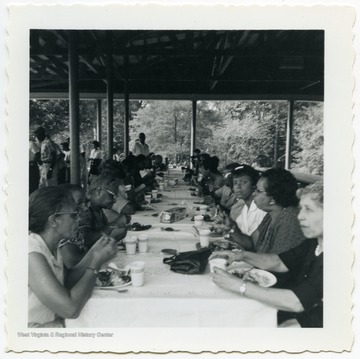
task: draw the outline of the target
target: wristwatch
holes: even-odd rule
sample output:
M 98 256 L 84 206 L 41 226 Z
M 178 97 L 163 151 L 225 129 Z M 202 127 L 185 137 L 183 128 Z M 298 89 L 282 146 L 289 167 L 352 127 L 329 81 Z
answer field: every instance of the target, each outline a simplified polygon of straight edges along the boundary
M 239 292 L 240 290 L 240 295 L 241 293 L 244 297 L 245 296 L 246 290 L 247 289 L 246 286 L 246 282 L 245 279 L 240 287 Z

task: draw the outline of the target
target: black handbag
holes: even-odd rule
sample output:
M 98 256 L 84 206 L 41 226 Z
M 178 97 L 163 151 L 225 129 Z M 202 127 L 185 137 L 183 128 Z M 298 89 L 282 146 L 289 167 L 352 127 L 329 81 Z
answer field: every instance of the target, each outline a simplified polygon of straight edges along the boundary
M 163 259 L 163 263 L 170 265 L 170 269 L 175 272 L 185 274 L 199 274 L 203 273 L 208 263 L 208 259 L 212 252 L 212 249 L 208 248 L 202 248 L 198 250 L 194 251 L 182 252 L 174 255 L 174 256 Z

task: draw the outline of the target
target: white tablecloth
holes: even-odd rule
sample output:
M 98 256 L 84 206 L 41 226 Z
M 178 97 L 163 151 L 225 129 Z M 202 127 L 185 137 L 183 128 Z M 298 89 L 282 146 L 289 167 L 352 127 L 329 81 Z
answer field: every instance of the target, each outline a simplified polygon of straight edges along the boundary
M 140 287 L 127 286 L 128 291 L 124 293 L 95 289 L 92 296 L 84 308 L 79 318 L 66 321 L 66 326 L 79 328 L 116 327 L 276 327 L 276 310 L 260 303 L 226 291 L 216 286 L 211 280 L 208 267 L 202 275 L 185 275 L 172 272 L 168 264 L 163 264 L 163 260 L 167 255 L 161 253 L 162 248 L 172 248 L 181 251 L 194 250 L 197 241 L 190 232 L 176 232 L 170 233 L 154 230 L 149 235 L 149 252 L 144 254 L 136 254 L 128 257 L 125 253 L 120 253 L 113 261 L 120 269 L 133 261 L 140 260 L 145 261 L 146 265 L 144 286 Z
M 157 212 L 139 212 L 133 216 L 132 223 L 137 221 L 143 224 L 152 224 L 152 228 L 144 232 L 129 232 L 128 235 L 135 235 L 146 232 L 149 236 L 148 253 L 129 256 L 121 252 L 113 261 L 119 268 L 123 268 L 131 262 L 139 260 L 146 262 L 145 273 L 145 284 L 141 287 L 128 286 L 128 291 L 124 293 L 95 289 L 92 296 L 77 319 L 66 321 L 66 327 L 87 328 L 106 327 L 110 328 L 131 327 L 276 327 L 276 310 L 258 302 L 227 291 L 217 287 L 211 280 L 208 267 L 202 275 L 185 275 L 172 272 L 169 265 L 163 263 L 163 258 L 169 256 L 160 251 L 165 248 L 174 249 L 178 251 L 187 251 L 196 249 L 197 238 L 190 217 L 174 223 L 168 224 L 161 224 L 158 217 L 153 217 L 152 214 L 159 213 L 163 210 L 179 204 L 184 201 L 191 206 L 202 199 L 191 196 L 187 186 L 181 183 L 177 186 L 171 188 L 171 192 L 163 192 L 162 202 L 153 205 Z M 175 232 L 162 231 L 161 227 L 169 227 L 179 230 Z

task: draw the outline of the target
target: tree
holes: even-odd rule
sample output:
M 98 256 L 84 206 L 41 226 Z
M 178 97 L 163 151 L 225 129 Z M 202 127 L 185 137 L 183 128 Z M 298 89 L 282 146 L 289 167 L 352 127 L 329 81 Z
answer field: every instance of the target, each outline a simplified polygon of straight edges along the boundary
M 57 142 L 63 142 L 69 135 L 69 108 L 67 100 L 30 100 L 30 111 L 29 115 L 30 121 L 29 125 L 30 133 L 32 133 L 36 128 L 40 126 L 44 127 L 48 135 L 49 135 Z
M 288 110 L 288 103 L 284 101 L 197 101 L 197 111 L 196 146 L 204 152 L 220 157 L 220 168 L 231 162 L 252 164 L 258 155 L 268 158 L 271 166 L 284 166 L 286 138 L 286 126 Z M 130 101 L 130 151 L 140 132 L 145 132 L 151 151 L 178 162 L 188 161 L 190 152 L 190 130 L 192 115 L 192 106 L 190 101 Z M 293 147 L 291 168 L 307 173 L 323 174 L 323 104 L 312 102 L 295 102 L 294 107 Z M 69 135 L 69 112 L 67 100 L 30 100 L 30 131 L 41 125 L 44 127 L 56 142 L 63 142 Z M 80 101 L 80 138 L 82 144 L 88 144 L 88 153 L 91 148 L 90 142 L 96 138 L 96 101 Z M 124 150 L 124 130 L 125 112 L 124 101 L 115 100 L 114 105 L 114 147 Z M 106 158 L 107 140 L 106 120 L 107 116 L 106 101 L 102 103 L 102 149 Z
M 307 102 L 297 102 L 295 107 L 294 126 L 293 136 L 294 140 L 294 144 L 292 154 L 294 160 L 293 161 L 292 168 L 302 172 L 318 175 L 323 175 L 323 146 L 324 142 L 323 127 L 323 103 Z

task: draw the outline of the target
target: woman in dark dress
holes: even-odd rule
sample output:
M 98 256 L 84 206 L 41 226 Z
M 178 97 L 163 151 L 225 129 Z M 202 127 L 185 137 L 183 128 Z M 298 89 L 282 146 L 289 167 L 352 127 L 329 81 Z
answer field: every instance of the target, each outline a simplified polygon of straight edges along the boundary
M 282 284 L 281 288 L 263 288 L 258 285 L 239 278 L 216 267 L 213 276 L 214 283 L 221 287 L 252 299 L 255 299 L 272 306 L 278 308 L 278 326 L 283 327 L 323 327 L 323 185 L 320 181 L 308 186 L 299 193 L 300 201 L 300 211 L 298 217 L 302 230 L 307 239 L 295 248 L 279 254 L 254 253 L 246 251 L 225 251 L 229 264 L 235 261 L 244 261 L 258 268 L 280 273 L 289 273 L 288 281 Z M 224 256 L 224 252 L 215 252 L 211 257 Z

